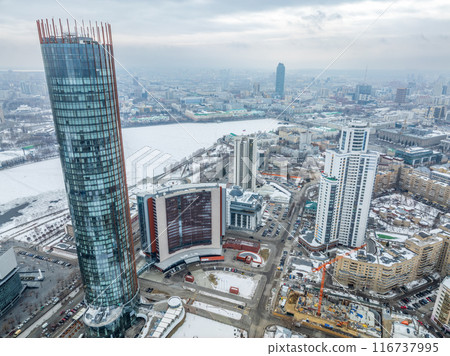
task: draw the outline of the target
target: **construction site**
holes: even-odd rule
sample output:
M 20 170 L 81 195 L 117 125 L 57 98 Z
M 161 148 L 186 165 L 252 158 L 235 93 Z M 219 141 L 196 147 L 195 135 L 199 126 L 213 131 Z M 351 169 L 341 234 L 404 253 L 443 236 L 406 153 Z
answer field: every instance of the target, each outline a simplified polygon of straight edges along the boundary
M 317 329 L 338 337 L 381 337 L 380 317 L 376 311 L 368 307 L 341 297 L 329 295 L 322 299 L 321 312 L 319 316 L 318 312 L 320 299 L 316 292 L 306 290 L 302 292 L 290 289 L 285 297 L 280 297 L 281 303 L 275 308 L 275 313 L 291 317 L 294 324 Z
M 277 298 L 278 302 L 275 306 L 274 313 L 280 316 L 291 317 L 293 325 L 309 327 L 320 330 L 337 337 L 382 337 L 381 324 L 381 317 L 379 312 L 371 307 L 363 305 L 352 298 L 336 291 L 325 291 L 326 268 L 343 258 L 365 247 L 365 244 L 360 247 L 356 248 L 323 263 L 317 267 L 312 269 L 313 272 L 322 274 L 320 288 L 313 286 L 302 285 L 301 288 L 294 288 L 287 285 L 283 285 L 280 290 Z

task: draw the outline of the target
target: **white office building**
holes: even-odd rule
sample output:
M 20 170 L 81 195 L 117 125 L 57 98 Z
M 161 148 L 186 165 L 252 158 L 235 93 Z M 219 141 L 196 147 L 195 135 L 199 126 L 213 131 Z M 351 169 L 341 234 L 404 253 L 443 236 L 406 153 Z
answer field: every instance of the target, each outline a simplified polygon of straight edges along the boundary
M 248 191 L 243 191 L 237 186 L 235 186 L 231 189 L 227 189 L 227 197 L 226 201 L 227 209 L 227 228 L 254 231 L 260 225 L 262 217 L 262 209 L 263 199 L 261 195 Z
M 257 143 L 255 139 L 250 137 L 241 136 L 235 138 L 234 145 L 233 178 L 233 184 L 239 186 L 244 190 L 248 189 L 253 190 L 256 188 L 256 180 L 257 168 L 259 160 L 258 156 Z
M 361 246 L 365 240 L 367 224 L 377 165 L 378 153 L 366 151 L 369 139 L 369 129 L 366 124 L 354 122 L 342 130 L 339 150 L 328 150 L 325 154 L 325 167 L 320 181 L 319 196 L 316 219 L 315 232 L 315 239 L 317 243 L 328 244 L 337 240 L 342 245 L 353 247 Z

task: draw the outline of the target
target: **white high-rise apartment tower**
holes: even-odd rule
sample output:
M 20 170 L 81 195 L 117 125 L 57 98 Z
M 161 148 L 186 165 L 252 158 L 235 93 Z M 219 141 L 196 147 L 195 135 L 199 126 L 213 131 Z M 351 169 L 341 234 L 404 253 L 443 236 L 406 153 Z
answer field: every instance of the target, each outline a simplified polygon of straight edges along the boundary
M 323 244 L 328 244 L 337 240 L 340 244 L 352 247 L 359 247 L 364 243 L 372 193 L 375 179 L 378 157 L 378 153 L 366 151 L 369 139 L 369 129 L 365 123 L 353 122 L 348 127 L 343 129 L 338 150 L 327 150 L 325 154 L 325 165 L 320 184 L 314 237 L 317 242 Z
M 436 297 L 436 301 L 433 309 L 431 319 L 448 332 L 450 332 L 450 276 L 447 276 L 442 282 L 440 286 Z
M 250 137 L 241 136 L 235 138 L 234 145 L 234 162 L 233 166 L 234 170 L 233 175 L 233 184 L 239 186 L 244 190 L 248 189 L 253 190 L 256 188 L 256 179 L 258 160 L 257 143 L 255 139 Z

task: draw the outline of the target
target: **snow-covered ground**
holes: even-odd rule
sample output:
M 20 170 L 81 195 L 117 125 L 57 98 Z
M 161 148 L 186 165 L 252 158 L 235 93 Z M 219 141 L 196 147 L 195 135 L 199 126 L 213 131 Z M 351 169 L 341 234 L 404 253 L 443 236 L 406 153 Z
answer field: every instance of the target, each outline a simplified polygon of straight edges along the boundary
M 383 210 L 389 214 L 394 213 L 399 217 L 405 219 L 410 222 L 410 226 L 399 226 L 393 224 L 393 217 L 386 220 L 381 218 L 380 215 L 372 210 L 370 210 L 369 216 L 375 219 L 379 225 L 385 228 L 387 236 L 392 232 L 401 234 L 402 235 L 412 236 L 414 233 L 430 229 L 433 224 L 436 217 L 440 212 L 439 210 L 416 200 L 408 196 L 397 193 L 375 199 L 371 203 L 372 208 Z M 420 224 L 417 224 L 412 221 L 412 217 L 419 219 Z
M 199 290 L 198 293 L 203 295 L 218 299 L 231 303 L 239 305 L 245 306 L 246 303 L 230 298 L 224 297 L 216 294 L 210 293 L 203 291 Z M 193 292 L 197 291 L 196 290 L 192 288 L 184 287 L 183 285 L 183 288 L 187 289 Z
M 240 338 L 242 332 L 246 338 L 246 332 L 232 326 L 199 316 L 190 313 L 186 313 L 186 318 L 184 322 L 172 336 L 172 338 Z
M 423 279 L 419 280 L 415 280 L 410 282 L 405 285 L 405 289 L 406 288 L 409 290 L 416 288 L 422 285 L 427 283 L 427 280 Z
M 217 285 L 211 283 L 214 289 L 219 290 L 223 292 L 229 292 L 230 287 L 235 287 L 239 288 L 239 296 L 249 299 L 251 299 L 256 289 L 258 283 L 253 278 L 235 273 L 224 272 L 220 271 L 216 271 L 208 273 L 215 276 Z
M 304 276 L 300 278 L 306 279 L 312 282 L 320 282 L 322 276 L 322 272 L 313 272 L 313 269 L 318 267 L 324 262 L 311 259 L 304 256 L 302 257 L 294 257 L 289 260 L 290 265 L 289 265 L 292 270 L 291 274 L 298 277 L 300 273 Z M 303 259 L 304 263 L 295 263 L 301 261 Z M 307 265 L 307 263 L 313 265 Z
M 382 237 L 377 236 L 379 235 L 385 235 L 391 237 L 393 237 L 392 241 L 397 241 L 404 242 L 410 237 L 407 235 L 399 234 L 387 232 L 380 231 L 376 231 L 376 233 L 375 233 L 377 237 L 378 238 L 384 241 L 388 241 L 391 239 L 386 239 Z
M 7 151 L 4 151 L 0 152 L 0 162 L 4 161 L 8 161 L 8 160 L 23 156 L 23 151 L 21 150 L 11 150 Z
M 427 334 L 430 339 L 435 337 L 430 333 L 422 326 L 421 326 L 414 320 L 411 324 L 407 325 L 402 324 L 399 320 L 392 323 L 392 338 L 425 338 Z
M 192 304 L 194 307 L 202 309 L 212 313 L 222 315 L 236 320 L 240 320 L 242 318 L 242 314 L 237 312 L 222 308 L 214 306 L 209 304 L 196 301 L 195 300 Z
M 21 198 L 15 199 L 5 204 L 0 204 L 0 214 L 3 214 L 13 208 L 28 202 L 29 205 L 19 211 L 20 215 L 13 218 L 9 221 L 0 225 L 0 233 L 4 232 L 15 227 L 40 218 L 53 212 L 60 211 L 68 208 L 66 195 L 64 190 L 58 190 L 44 193 L 34 196 L 31 198 Z

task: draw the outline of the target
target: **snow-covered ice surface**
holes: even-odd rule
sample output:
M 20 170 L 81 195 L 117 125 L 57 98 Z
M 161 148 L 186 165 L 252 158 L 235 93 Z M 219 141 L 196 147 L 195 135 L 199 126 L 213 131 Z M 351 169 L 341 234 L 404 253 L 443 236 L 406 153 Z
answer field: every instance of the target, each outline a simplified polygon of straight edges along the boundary
M 0 205 L 16 199 L 29 197 L 56 190 L 64 190 L 64 183 L 60 161 L 58 158 L 24 165 L 13 168 L 0 170 Z
M 4 204 L 0 204 L 0 214 L 3 214 L 13 208 L 28 202 L 29 205 L 19 211 L 20 215 L 12 218 L 12 220 L 2 224 L 0 222 L 0 233 L 1 233 L 20 225 L 40 218 L 51 213 L 63 210 L 68 208 L 66 195 L 64 190 L 58 190 L 40 194 L 29 198 L 21 198 L 15 199 Z
M 216 123 L 195 123 L 152 126 L 133 128 L 127 128 L 123 130 L 124 153 L 127 158 L 146 146 L 171 155 L 173 159 L 178 160 L 191 154 L 202 147 L 209 147 L 221 137 L 230 133 L 241 134 L 248 134 L 260 131 L 269 131 L 277 128 L 277 121 L 270 119 L 262 119 Z M 28 197 L 55 190 L 64 190 L 64 184 L 63 175 L 59 158 L 28 164 L 0 171 L 0 204 L 4 204 L 14 199 Z
M 241 337 L 242 330 L 229 325 L 225 324 L 209 319 L 189 313 L 186 313 L 186 317 L 184 322 L 176 332 L 172 336 L 172 338 L 236 338 Z M 244 331 L 245 335 L 247 333 Z
M 222 308 L 214 306 L 209 304 L 196 301 L 195 300 L 192 304 L 194 307 L 202 309 L 212 313 L 222 315 L 236 320 L 240 320 L 242 318 L 242 314 L 241 314 L 237 312 Z
M 220 291 L 225 292 L 229 292 L 230 287 L 235 287 L 239 288 L 239 296 L 249 299 L 251 299 L 256 289 L 258 282 L 252 278 L 247 276 L 234 273 L 223 272 L 217 271 L 208 273 L 215 276 L 217 283 L 217 285 L 212 284 L 213 288 Z
M 184 157 L 203 147 L 209 147 L 221 137 L 233 133 L 238 135 L 249 134 L 260 131 L 269 131 L 278 128 L 277 121 L 270 119 L 259 119 L 255 120 L 234 121 L 217 123 L 189 123 L 165 125 L 159 125 L 143 127 L 127 128 L 122 131 L 123 135 L 125 157 L 128 157 L 145 146 L 150 146 L 163 152 L 171 155 L 174 159 L 179 160 Z
M 0 152 L 0 162 L 4 161 L 8 161 L 8 160 L 23 156 L 23 151 L 21 150 L 11 150 L 7 151 L 4 151 Z

